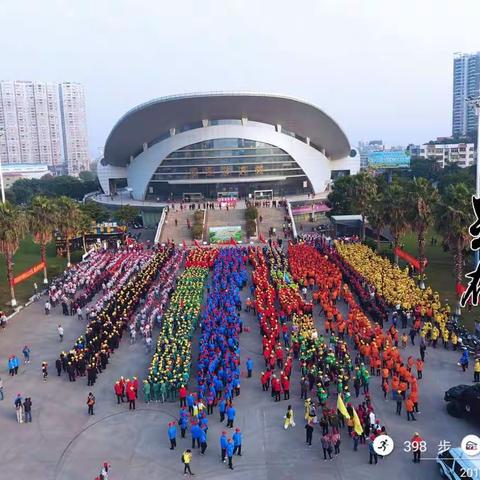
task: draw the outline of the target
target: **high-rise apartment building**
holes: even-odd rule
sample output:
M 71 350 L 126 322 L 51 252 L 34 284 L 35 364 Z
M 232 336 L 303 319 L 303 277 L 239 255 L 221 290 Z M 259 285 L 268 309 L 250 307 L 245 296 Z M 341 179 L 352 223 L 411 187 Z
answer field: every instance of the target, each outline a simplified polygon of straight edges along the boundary
M 89 168 L 88 142 L 87 138 L 84 91 L 81 85 L 73 83 L 60 84 L 29 81 L 0 81 L 0 157 L 3 164 L 46 164 L 59 173 L 64 172 L 74 175 Z
M 58 95 L 56 84 L 25 81 L 0 81 L 0 152 L 2 163 L 42 163 L 51 166 L 62 165 Z
M 470 97 L 478 97 L 480 94 L 480 52 L 472 54 L 460 53 L 454 53 L 453 86 L 453 101 L 452 124 L 452 136 L 459 136 L 473 134 L 477 131 L 477 119 L 473 105 L 468 105 L 466 100 Z
M 66 82 L 59 84 L 60 106 L 63 138 L 64 158 L 68 168 L 68 174 L 73 175 L 77 175 L 84 170 L 88 170 L 89 166 L 89 158 L 86 121 L 85 96 L 83 86 L 77 83 Z

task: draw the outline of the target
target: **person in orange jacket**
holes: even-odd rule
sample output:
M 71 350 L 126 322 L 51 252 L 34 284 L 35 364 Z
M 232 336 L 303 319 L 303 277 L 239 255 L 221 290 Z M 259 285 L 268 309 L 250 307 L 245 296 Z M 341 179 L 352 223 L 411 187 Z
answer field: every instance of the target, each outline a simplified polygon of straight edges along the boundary
M 421 436 L 420 436 L 418 432 L 415 432 L 413 436 L 410 440 L 413 454 L 413 462 L 416 463 L 420 463 L 421 455 L 421 450 L 423 442 L 423 440 Z
M 414 416 L 414 403 L 411 398 L 410 396 L 405 400 L 405 404 L 407 415 L 407 419 L 408 421 L 413 420 L 411 421 L 416 421 L 416 419 Z
M 424 364 L 420 358 L 417 358 L 416 363 L 417 377 L 418 379 L 422 379 L 423 375 L 423 366 Z

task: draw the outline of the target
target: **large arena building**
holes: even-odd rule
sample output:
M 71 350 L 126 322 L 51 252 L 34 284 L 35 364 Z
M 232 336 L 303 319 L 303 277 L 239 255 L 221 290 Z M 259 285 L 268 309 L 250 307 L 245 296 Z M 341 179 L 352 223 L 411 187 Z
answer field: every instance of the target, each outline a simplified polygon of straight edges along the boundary
M 135 200 L 216 199 L 220 196 L 247 198 L 272 195 L 278 197 L 326 192 L 333 178 L 339 175 L 358 173 L 361 159 L 355 150 L 351 150 L 347 136 L 333 119 L 317 107 L 304 101 L 282 95 L 237 92 L 231 93 L 220 92 L 181 95 L 159 98 L 140 105 L 127 112 L 113 128 L 105 144 L 104 157 L 98 168 L 98 175 L 104 194 L 113 194 L 120 185 L 127 186 Z

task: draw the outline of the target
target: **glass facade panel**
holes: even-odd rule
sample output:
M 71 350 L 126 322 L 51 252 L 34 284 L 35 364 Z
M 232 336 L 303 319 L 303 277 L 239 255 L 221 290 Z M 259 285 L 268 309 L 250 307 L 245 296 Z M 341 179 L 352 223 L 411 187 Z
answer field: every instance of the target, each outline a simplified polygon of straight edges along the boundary
M 216 192 L 228 187 L 230 181 L 235 183 L 235 179 L 244 180 L 235 184 L 240 196 L 247 196 L 255 190 L 268 189 L 273 189 L 275 195 L 288 195 L 298 193 L 312 193 L 312 189 L 304 172 L 294 159 L 280 148 L 261 142 L 239 138 L 221 138 L 201 142 L 190 145 L 171 153 L 157 168 L 151 180 L 147 191 L 153 196 L 165 199 L 180 196 L 191 191 L 203 193 L 207 198 L 216 198 Z M 207 184 L 194 182 L 202 179 L 212 180 Z M 170 184 L 171 181 L 181 181 L 181 184 Z M 251 177 L 251 181 L 245 182 L 245 177 Z M 277 181 L 273 181 L 271 177 L 277 177 Z M 278 177 L 285 179 L 279 182 Z

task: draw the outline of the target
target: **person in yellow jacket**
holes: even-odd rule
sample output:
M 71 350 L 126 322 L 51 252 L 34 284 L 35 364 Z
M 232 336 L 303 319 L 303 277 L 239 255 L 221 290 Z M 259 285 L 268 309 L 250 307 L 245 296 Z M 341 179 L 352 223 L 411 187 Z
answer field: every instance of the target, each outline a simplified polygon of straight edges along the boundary
M 192 454 L 190 449 L 187 449 L 183 452 L 182 457 L 182 461 L 184 465 L 184 475 L 186 475 L 188 470 L 189 475 L 194 475 L 191 470 L 190 465 L 191 460 L 192 458 Z
M 475 360 L 474 369 L 474 382 L 480 382 L 480 358 L 476 358 Z
M 456 351 L 458 347 L 458 338 L 456 334 L 452 331 L 450 339 L 451 339 L 452 346 L 454 351 Z
M 284 417 L 284 429 L 286 430 L 291 426 L 292 428 L 295 427 L 294 417 L 294 413 L 291 405 L 289 405 L 287 409 L 287 411 Z
M 431 335 L 432 344 L 433 348 L 436 348 L 437 343 L 439 335 L 439 330 L 435 325 L 432 330 Z

